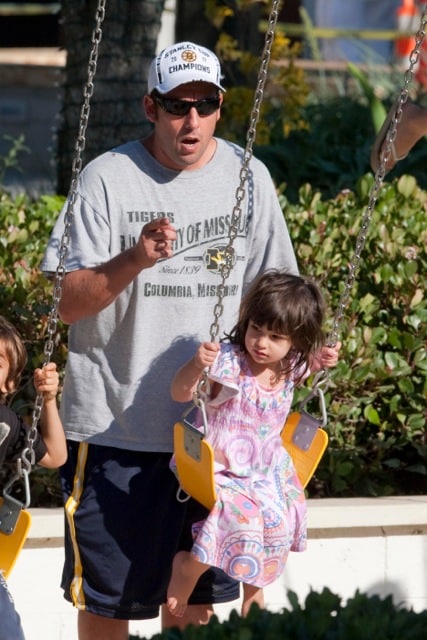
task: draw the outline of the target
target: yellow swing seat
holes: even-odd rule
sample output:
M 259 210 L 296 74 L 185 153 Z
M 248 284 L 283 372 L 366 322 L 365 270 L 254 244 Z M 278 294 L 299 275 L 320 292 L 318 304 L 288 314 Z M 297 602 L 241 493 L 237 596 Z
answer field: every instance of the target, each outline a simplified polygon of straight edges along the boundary
M 23 504 L 9 496 L 0 499 L 0 570 L 7 579 L 13 567 L 28 535 L 31 524 L 31 516 L 29 512 L 23 508 Z
M 180 484 L 180 489 L 210 510 L 214 505 L 216 497 L 216 491 L 214 479 L 214 454 L 213 449 L 202 433 L 188 422 L 184 420 L 174 425 L 174 448 L 177 474 Z
M 322 428 L 323 424 L 311 415 L 302 410 L 299 412 L 294 412 L 289 415 L 281 434 L 283 445 L 288 452 L 292 459 L 298 476 L 304 489 L 309 482 L 319 464 L 328 444 L 328 433 Z
M 174 424 L 174 448 L 177 473 L 181 489 L 200 503 L 210 510 L 214 505 L 216 497 L 216 491 L 214 479 L 214 454 L 211 444 L 207 442 L 203 433 L 184 419 Z M 328 434 L 323 428 L 327 422 L 323 394 L 319 388 L 317 392 L 321 400 L 322 418 L 316 418 L 302 409 L 289 415 L 281 434 L 283 445 L 289 453 L 292 459 L 301 484 L 305 488 L 313 475 L 323 455 L 328 443 Z

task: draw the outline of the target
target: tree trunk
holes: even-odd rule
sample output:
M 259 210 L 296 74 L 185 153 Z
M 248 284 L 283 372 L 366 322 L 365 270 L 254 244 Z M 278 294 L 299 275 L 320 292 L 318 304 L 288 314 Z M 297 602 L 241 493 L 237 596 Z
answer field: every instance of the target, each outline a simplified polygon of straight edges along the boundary
M 213 50 L 218 39 L 219 32 L 212 23 L 206 16 L 205 11 L 206 0 L 176 0 L 175 42 L 188 40 Z
M 103 152 L 125 141 L 143 136 L 152 128 L 146 120 L 142 108 L 142 98 L 145 93 L 149 64 L 156 52 L 156 46 L 165 0 L 107 0 L 105 8 L 105 19 L 102 24 L 102 37 L 99 47 L 99 53 L 88 125 L 85 138 L 85 148 L 82 158 L 84 164 Z M 92 47 L 92 33 L 94 28 L 97 5 L 97 0 L 63 0 L 62 7 L 64 48 L 68 51 L 63 80 L 63 98 L 57 145 L 57 193 L 66 194 L 69 190 L 74 152 L 79 129 L 80 115 L 84 99 L 83 90 L 87 80 L 89 58 Z

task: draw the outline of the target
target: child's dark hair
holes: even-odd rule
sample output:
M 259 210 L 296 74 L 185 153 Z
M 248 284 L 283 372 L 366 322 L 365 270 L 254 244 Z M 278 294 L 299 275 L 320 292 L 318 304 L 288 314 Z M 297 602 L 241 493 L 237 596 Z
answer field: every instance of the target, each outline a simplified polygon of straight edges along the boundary
M 8 395 L 14 391 L 19 385 L 23 371 L 27 362 L 27 353 L 23 342 L 18 332 L 14 326 L 2 316 L 0 314 L 0 341 L 3 345 L 5 350 L 9 365 L 9 373 L 5 385 L 8 391 L 5 393 L 0 393 L 0 404 L 4 404 Z
M 325 337 L 322 328 L 325 310 L 323 297 L 319 287 L 315 282 L 307 278 L 275 270 L 269 270 L 264 273 L 253 282 L 242 299 L 239 312 L 238 322 L 226 337 L 232 344 L 237 344 L 245 353 L 245 335 L 250 321 L 260 326 L 266 325 L 268 329 L 288 337 L 291 341 L 293 346 L 283 364 L 282 374 L 286 376 L 296 369 L 301 369 L 301 374 L 295 382 L 299 382 L 308 368 L 311 358 L 323 346 Z

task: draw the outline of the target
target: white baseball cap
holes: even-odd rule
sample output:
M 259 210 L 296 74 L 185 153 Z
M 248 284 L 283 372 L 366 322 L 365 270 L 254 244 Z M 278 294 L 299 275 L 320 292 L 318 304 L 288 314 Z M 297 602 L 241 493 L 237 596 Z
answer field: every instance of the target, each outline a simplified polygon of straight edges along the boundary
M 148 94 L 155 90 L 162 94 L 167 94 L 180 85 L 198 81 L 212 84 L 222 91 L 226 91 L 220 83 L 221 77 L 220 63 L 216 55 L 208 49 L 190 42 L 182 42 L 170 46 L 161 51 L 151 63 L 148 78 Z

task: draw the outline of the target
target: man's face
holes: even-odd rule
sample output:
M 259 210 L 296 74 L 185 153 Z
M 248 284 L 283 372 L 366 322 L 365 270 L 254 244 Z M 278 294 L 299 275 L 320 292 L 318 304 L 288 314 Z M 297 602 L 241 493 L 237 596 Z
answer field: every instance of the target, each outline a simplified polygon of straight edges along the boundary
M 176 170 L 186 170 L 197 169 L 205 165 L 211 158 L 215 152 L 216 144 L 213 138 L 216 124 L 220 117 L 220 106 L 223 94 L 219 94 L 215 86 L 204 82 L 193 82 L 178 87 L 164 96 L 160 96 L 158 100 L 150 96 L 144 97 L 144 105 L 148 119 L 154 123 L 154 133 L 151 139 L 150 151 L 159 162 L 169 168 Z M 208 100 L 208 106 L 203 102 L 199 108 L 200 114 L 195 107 L 189 109 L 188 113 L 183 115 L 176 115 L 170 111 L 186 107 L 173 102 L 183 100 L 190 102 L 195 102 Z M 217 97 L 219 99 L 218 106 L 214 102 Z M 213 112 L 204 115 L 207 110 Z

